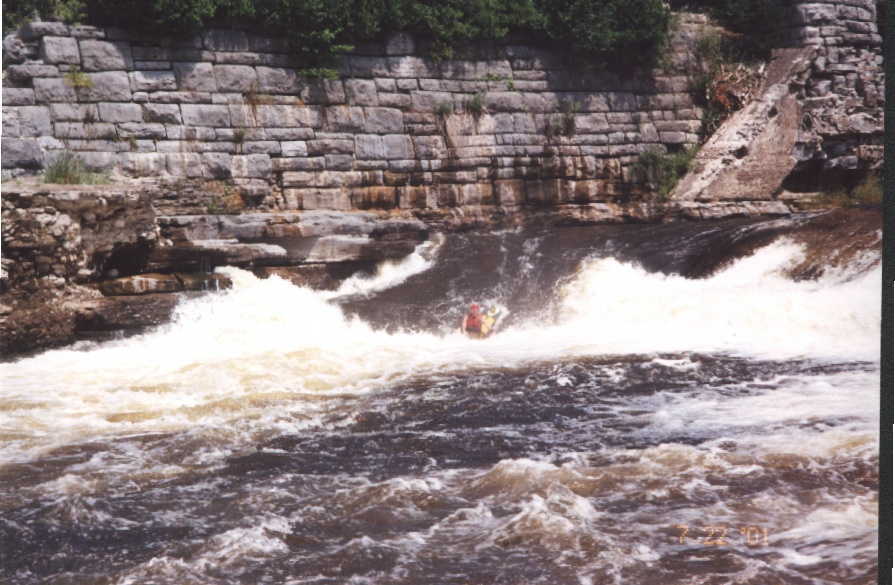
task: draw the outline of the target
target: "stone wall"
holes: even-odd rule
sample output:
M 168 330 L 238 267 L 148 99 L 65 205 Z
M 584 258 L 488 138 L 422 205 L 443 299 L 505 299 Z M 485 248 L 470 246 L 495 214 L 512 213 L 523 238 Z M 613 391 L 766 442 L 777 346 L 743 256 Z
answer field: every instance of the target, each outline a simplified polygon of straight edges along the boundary
M 803 78 L 804 84 L 800 98 L 803 115 L 793 155 L 799 160 L 796 179 L 804 181 L 805 175 L 818 177 L 831 173 L 866 170 L 879 167 L 883 159 L 885 81 L 881 37 L 878 30 L 876 4 L 874 0 L 825 0 L 809 3 L 797 3 L 794 15 L 797 33 L 802 45 L 811 49 L 811 68 Z
M 677 186 L 671 198 L 679 204 L 688 201 L 716 202 L 724 200 L 747 201 L 770 198 L 797 208 L 804 199 L 811 200 L 817 193 L 853 186 L 882 164 L 884 129 L 884 77 L 880 36 L 877 32 L 875 0 L 829 1 L 794 4 L 789 28 L 785 32 L 791 46 L 775 50 L 767 66 L 763 85 L 753 101 L 732 115 L 704 144 L 697 155 L 692 170 Z
M 3 167 L 5 176 L 38 171 L 65 150 L 76 151 L 90 168 L 126 176 L 202 180 L 226 179 L 238 185 L 250 210 L 410 210 L 422 215 L 455 209 L 494 208 L 511 212 L 524 208 L 627 203 L 640 196 L 631 168 L 642 151 L 684 148 L 699 143 L 702 113 L 691 96 L 696 44 L 712 28 L 703 15 L 679 14 L 663 69 L 620 75 L 575 69 L 559 53 L 517 44 L 484 44 L 476 48 L 481 59 L 434 62 L 405 34 L 362 47 L 342 59 L 338 80 L 304 79 L 286 41 L 233 30 L 209 30 L 195 37 L 174 39 L 51 22 L 33 22 L 3 42 L 7 72 L 3 81 Z M 882 60 L 874 0 L 793 1 L 784 36 L 792 46 L 809 49 L 810 70 L 800 70 L 795 98 L 799 117 L 793 140 L 769 154 L 797 161 L 794 184 L 822 169 L 865 169 L 877 165 L 882 155 Z M 773 200 L 775 188 L 753 189 L 732 199 Z M 708 189 L 695 198 L 704 201 L 732 198 Z
M 90 168 L 135 176 L 166 176 L 195 179 L 231 179 L 248 191 L 261 210 L 434 208 L 468 205 L 606 201 L 627 191 L 630 165 L 643 150 L 685 147 L 697 143 L 702 112 L 692 102 L 686 73 L 694 44 L 707 24 L 700 14 L 680 17 L 668 69 L 622 76 L 570 68 L 559 53 L 517 45 L 482 46 L 487 59 L 436 63 L 416 54 L 414 38 L 399 34 L 382 44 L 362 47 L 341 61 L 341 79 L 303 80 L 283 39 L 264 38 L 238 31 L 211 30 L 189 39 L 142 38 L 116 30 L 40 22 L 23 27 L 17 38 L 7 39 L 7 54 L 25 61 L 8 67 L 4 81 L 3 166 L 9 174 L 42 168 L 63 150 L 76 151 Z

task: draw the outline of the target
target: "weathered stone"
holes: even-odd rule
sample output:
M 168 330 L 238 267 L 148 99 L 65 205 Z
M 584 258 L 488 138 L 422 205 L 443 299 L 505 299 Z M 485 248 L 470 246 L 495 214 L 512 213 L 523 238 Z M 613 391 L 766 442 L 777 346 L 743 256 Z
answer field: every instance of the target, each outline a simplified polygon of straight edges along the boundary
M 374 106 L 378 105 L 378 96 L 374 80 L 360 79 L 350 79 L 345 82 L 345 88 L 347 93 L 347 97 L 350 104 L 366 106 Z
M 356 155 L 358 159 L 375 160 L 382 160 L 386 158 L 386 155 L 382 137 L 377 135 L 358 135 L 355 140 L 356 146 Z
M 75 38 L 82 39 L 101 39 L 105 38 L 105 31 L 102 29 L 97 27 L 85 25 L 70 25 L 69 35 Z
M 325 129 L 329 131 L 342 132 L 357 132 L 363 130 L 365 122 L 363 108 L 348 106 L 328 106 L 325 111 Z
M 8 65 L 22 63 L 29 58 L 29 49 L 15 33 L 10 33 L 4 37 L 2 46 L 3 48 L 3 59 L 4 65 Z
M 415 45 L 413 37 L 407 33 L 395 33 L 388 37 L 385 44 L 385 51 L 387 55 L 413 55 L 415 51 Z
M 240 52 L 249 51 L 250 47 L 248 37 L 245 32 L 241 31 L 225 29 L 213 29 L 204 33 L 202 37 L 203 45 L 206 49 L 214 51 L 223 51 Z
M 308 152 L 312 155 L 318 155 L 331 153 L 342 154 L 352 154 L 354 151 L 354 141 L 349 139 L 318 139 L 307 141 L 307 146 Z
M 326 163 L 326 168 L 332 170 L 351 170 L 353 167 L 353 162 L 354 158 L 352 155 L 344 154 L 328 154 L 324 156 Z
M 182 285 L 174 274 L 158 274 L 148 273 L 101 282 L 98 286 L 100 291 L 107 296 L 132 295 L 139 295 L 153 293 L 175 292 L 184 290 Z
M 234 177 L 263 178 L 268 178 L 272 171 L 271 159 L 268 155 L 262 154 L 252 154 L 250 155 L 236 155 L 231 158 L 231 172 Z
M 278 68 L 260 66 L 256 68 L 258 88 L 259 91 L 274 94 L 298 94 L 301 88 L 301 84 L 298 76 L 294 69 Z
M 5 70 L 9 79 L 16 81 L 23 82 L 29 81 L 33 78 L 48 77 L 57 77 L 60 75 L 59 68 L 54 65 L 47 65 L 32 63 L 24 63 L 26 64 L 12 65 Z
M 30 88 L 22 88 L 4 87 L 2 91 L 2 97 L 3 105 L 6 106 L 33 105 L 35 102 L 35 97 L 34 90 Z
M 359 250 L 353 246 L 351 252 L 344 252 L 339 244 L 354 244 L 358 247 L 370 242 L 368 238 L 355 236 L 323 236 L 315 244 L 307 259 L 308 262 L 321 261 L 342 261 L 346 259 L 355 259 L 359 254 Z M 310 210 L 324 209 L 351 210 L 351 202 L 348 192 L 342 189 L 304 189 L 302 193 L 303 209 Z
M 128 70 L 133 68 L 130 45 L 126 43 L 89 40 L 80 40 L 80 51 L 83 70 L 88 71 Z
M 227 106 L 219 105 L 205 105 L 183 104 L 181 110 L 184 124 L 194 126 L 219 127 L 226 127 L 230 125 L 230 113 Z
M 81 101 L 96 102 L 105 101 L 126 102 L 131 100 L 130 82 L 127 73 L 123 71 L 87 73 L 87 87 L 80 87 L 76 90 Z
M 126 174 L 138 177 L 145 177 L 158 176 L 166 171 L 166 160 L 164 154 L 156 153 L 123 153 L 121 159 L 121 170 Z
M 26 40 L 32 40 L 47 36 L 69 36 L 69 27 L 62 22 L 50 21 L 32 20 L 22 25 L 19 31 L 22 38 Z
M 371 133 L 378 133 L 382 134 L 391 133 L 399 133 L 403 131 L 403 115 L 401 111 L 393 108 L 374 108 L 365 108 L 365 131 Z
M 126 103 L 114 103 L 102 102 L 98 104 L 99 117 L 102 121 L 115 123 L 122 122 L 142 122 L 143 118 L 141 108 L 138 104 Z
M 202 161 L 202 156 L 197 153 L 167 153 L 165 156 L 167 171 L 171 175 L 179 177 L 199 178 L 204 176 Z
M 143 121 L 167 124 L 182 124 L 182 119 L 179 106 L 175 104 L 160 104 L 148 103 L 142 105 L 142 116 Z
M 77 40 L 69 37 L 60 37 L 46 36 L 41 39 L 41 45 L 40 56 L 41 60 L 47 63 L 80 64 L 80 54 Z
M 43 155 L 37 140 L 29 138 L 11 138 L 3 137 L 0 158 L 2 158 L 2 168 L 40 168 L 43 164 Z
M 393 160 L 400 159 L 412 159 L 414 152 L 412 143 L 410 137 L 402 134 L 395 134 L 383 136 L 383 145 L 387 159 Z
M 242 65 L 214 65 L 214 76 L 219 91 L 246 92 L 253 91 L 257 91 L 258 85 L 258 80 L 256 72 L 253 67 Z
M 122 137 L 148 138 L 163 139 L 166 137 L 166 130 L 164 125 L 156 123 L 129 122 L 123 123 L 118 126 Z
M 214 74 L 214 67 L 211 63 L 195 62 L 185 62 L 183 63 L 174 63 L 174 72 L 176 76 L 178 89 L 182 91 L 213 92 L 217 92 L 217 85 Z
M 178 86 L 174 73 L 170 71 L 151 70 L 149 71 L 134 71 L 129 74 L 132 91 L 153 91 L 176 90 Z
M 308 155 L 307 141 L 284 141 L 280 143 L 282 156 L 287 157 L 304 157 Z
M 346 96 L 344 86 L 341 80 L 316 79 L 314 80 L 307 80 L 300 94 L 303 101 L 308 104 L 342 104 L 346 103 Z

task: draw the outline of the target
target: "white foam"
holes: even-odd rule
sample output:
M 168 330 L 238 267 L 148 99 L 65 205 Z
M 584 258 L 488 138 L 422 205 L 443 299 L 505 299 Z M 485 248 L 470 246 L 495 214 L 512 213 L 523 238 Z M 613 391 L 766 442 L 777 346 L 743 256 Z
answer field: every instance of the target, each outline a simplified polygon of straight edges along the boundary
M 344 316 L 340 308 L 326 301 L 333 295 L 295 286 L 279 278 L 258 279 L 248 272 L 231 268 L 221 269 L 234 281 L 233 289 L 182 302 L 171 325 L 149 334 L 95 346 L 85 351 L 62 349 L 1 365 L 0 430 L 12 438 L 0 446 L 0 461 L 26 460 L 52 447 L 85 438 L 194 429 L 220 435 L 220 444 L 258 441 L 257 432 L 282 432 L 305 427 L 321 417 L 321 406 L 314 396 L 360 394 L 418 376 L 481 367 L 512 366 L 535 360 L 618 353 L 674 351 L 726 351 L 777 358 L 803 357 L 877 359 L 879 340 L 879 267 L 852 279 L 794 283 L 779 272 L 801 253 L 798 247 L 785 241 L 767 247 L 709 279 L 695 280 L 649 273 L 642 268 L 610 259 L 589 261 L 561 292 L 561 320 L 557 323 L 527 322 L 484 340 L 472 340 L 458 333 L 384 332 Z M 364 293 L 392 286 L 430 266 L 435 249 L 421 248 L 405 262 L 384 267 L 375 278 L 346 283 L 340 294 Z M 678 370 L 692 367 L 684 359 L 659 363 Z M 833 404 L 854 398 L 823 396 Z

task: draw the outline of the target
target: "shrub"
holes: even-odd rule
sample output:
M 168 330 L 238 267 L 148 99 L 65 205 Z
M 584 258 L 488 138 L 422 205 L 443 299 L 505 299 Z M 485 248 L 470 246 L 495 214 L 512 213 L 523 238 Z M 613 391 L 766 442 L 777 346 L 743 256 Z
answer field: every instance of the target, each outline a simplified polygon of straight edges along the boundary
M 450 115 L 453 111 L 453 104 L 450 102 L 442 102 L 437 104 L 435 108 L 435 112 L 437 115 L 442 117 Z
M 64 82 L 71 87 L 75 88 L 76 90 L 82 88 L 89 88 L 93 86 L 92 79 L 78 68 L 76 67 L 67 72 L 64 77 Z
M 550 39 L 571 46 L 577 54 L 621 65 L 651 63 L 666 37 L 670 13 L 661 0 L 79 0 L 86 1 L 88 18 L 92 23 L 151 31 L 162 29 L 174 32 L 196 31 L 212 26 L 257 27 L 266 33 L 286 35 L 290 40 L 293 52 L 304 57 L 304 65 L 311 69 L 331 67 L 332 57 L 350 49 L 353 43 L 380 37 L 387 32 L 402 31 L 417 33 L 432 40 L 430 54 L 435 59 L 453 58 L 459 47 L 469 46 L 469 41 L 501 39 L 516 31 L 535 41 Z
M 64 151 L 58 156 L 46 167 L 43 178 L 44 182 L 48 183 L 65 184 L 101 184 L 110 182 L 108 177 L 103 174 L 90 172 L 87 170 L 79 156 L 69 151 Z
M 708 13 L 723 26 L 734 33 L 738 33 L 736 45 L 741 59 L 766 58 L 774 42 L 775 33 L 782 22 L 786 22 L 788 6 L 779 0 L 672 0 L 671 5 L 672 9 L 697 9 Z
M 475 116 L 481 116 L 485 111 L 485 100 L 483 92 L 476 92 L 470 99 L 465 102 L 465 108 L 467 111 Z
M 688 172 L 692 161 L 697 149 L 689 149 L 679 152 L 666 154 L 654 151 L 648 151 L 641 154 L 633 169 L 635 178 L 653 190 L 659 199 L 667 199 L 679 180 Z
M 666 42 L 670 21 L 670 11 L 661 0 L 540 0 L 541 9 L 547 17 L 546 29 L 549 36 L 556 40 L 570 43 L 574 51 L 587 56 L 600 58 L 603 63 L 624 67 L 634 65 L 648 66 L 657 62 L 659 50 Z

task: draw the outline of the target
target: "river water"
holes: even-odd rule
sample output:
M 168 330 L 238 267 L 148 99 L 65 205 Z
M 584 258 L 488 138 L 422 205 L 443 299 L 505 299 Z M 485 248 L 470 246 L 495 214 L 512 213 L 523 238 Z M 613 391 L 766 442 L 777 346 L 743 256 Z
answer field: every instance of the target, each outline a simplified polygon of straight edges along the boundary
M 786 236 L 790 219 L 653 226 L 613 226 L 437 236 L 406 259 L 345 282 L 338 292 L 318 292 L 229 267 L 233 289 L 182 302 L 172 324 L 132 338 L 72 346 L 0 365 L 0 582 L 14 584 L 330 584 L 334 585 L 867 584 L 875 582 L 878 498 L 880 269 L 877 256 L 866 256 L 817 280 L 796 282 L 784 275 L 803 250 Z M 505 305 L 511 312 L 497 335 L 471 341 L 455 331 L 470 301 Z M 757 243 L 730 258 L 724 253 L 751 239 Z

